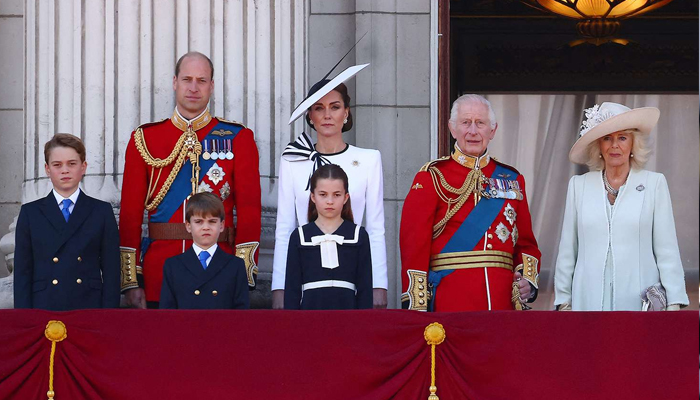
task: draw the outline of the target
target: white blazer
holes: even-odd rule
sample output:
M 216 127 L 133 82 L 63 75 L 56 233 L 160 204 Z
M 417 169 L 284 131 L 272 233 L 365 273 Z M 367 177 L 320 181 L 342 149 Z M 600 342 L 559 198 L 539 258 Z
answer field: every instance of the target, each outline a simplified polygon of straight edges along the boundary
M 670 195 L 666 179 L 662 174 L 643 170 L 630 170 L 627 182 L 616 201 L 612 216 L 612 226 L 609 232 L 606 210 L 607 195 L 600 170 L 572 177 L 569 183 L 563 224 L 555 272 L 555 305 L 570 303 L 573 310 L 603 310 L 604 271 L 610 235 L 614 268 L 613 281 L 613 310 L 642 310 L 641 292 L 660 281 L 666 290 L 668 303 L 688 305 L 689 301 L 685 289 L 684 275 L 677 240 Z
M 360 225 L 366 212 L 363 225 L 369 235 L 372 265 L 373 287 L 387 289 L 388 285 L 383 202 L 383 176 L 381 155 L 378 150 L 360 148 L 350 145 L 344 151 L 330 155 L 322 155 L 332 163 L 340 166 L 348 176 L 351 205 L 355 224 Z M 313 165 L 311 160 L 289 161 L 283 156 L 280 161 L 279 174 L 278 203 L 273 263 L 272 290 L 284 289 L 288 247 L 291 233 L 298 227 L 308 223 L 307 215 L 310 191 L 306 189 Z

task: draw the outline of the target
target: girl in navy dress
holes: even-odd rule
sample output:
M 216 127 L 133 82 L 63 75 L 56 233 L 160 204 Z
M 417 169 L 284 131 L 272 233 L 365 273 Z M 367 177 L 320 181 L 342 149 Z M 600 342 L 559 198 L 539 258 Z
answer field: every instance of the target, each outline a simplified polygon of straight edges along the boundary
M 309 223 L 298 228 L 292 232 L 289 242 L 287 258 L 284 298 L 285 309 L 306 309 L 319 310 L 342 309 L 368 309 L 373 307 L 372 278 L 372 267 L 369 236 L 363 227 L 354 224 L 348 187 L 348 177 L 341 167 L 331 164 L 318 168 L 311 177 L 308 216 Z

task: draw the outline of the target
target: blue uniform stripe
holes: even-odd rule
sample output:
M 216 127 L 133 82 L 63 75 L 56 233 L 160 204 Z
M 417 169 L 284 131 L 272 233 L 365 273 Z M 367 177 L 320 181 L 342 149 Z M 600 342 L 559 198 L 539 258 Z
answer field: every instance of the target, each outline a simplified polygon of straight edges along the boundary
M 156 211 L 149 219 L 150 222 L 168 222 L 187 197 L 191 194 L 192 188 L 190 180 L 192 176 L 192 167 L 188 160 L 185 160 L 181 169 L 171 185 L 170 189 L 158 207 Z M 220 136 L 214 135 L 211 133 L 222 129 L 230 131 L 234 134 L 225 138 L 233 140 L 242 127 L 223 122 L 219 122 L 211 130 L 203 140 L 221 140 Z M 200 157 L 200 182 L 209 170 L 217 160 L 205 160 Z

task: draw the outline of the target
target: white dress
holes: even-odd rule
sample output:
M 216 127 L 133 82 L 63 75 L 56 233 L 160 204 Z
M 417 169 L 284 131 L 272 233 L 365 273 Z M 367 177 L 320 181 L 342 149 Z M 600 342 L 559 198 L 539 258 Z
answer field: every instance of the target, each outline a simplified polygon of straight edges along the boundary
M 344 151 L 331 154 L 319 154 L 332 163 L 340 166 L 348 175 L 350 200 L 355 224 L 364 226 L 369 236 L 371 253 L 373 288 L 388 288 L 383 200 L 383 176 L 381 155 L 378 150 L 358 148 L 349 144 Z M 273 264 L 272 290 L 284 290 L 287 255 L 290 236 L 293 230 L 308 223 L 307 216 L 310 192 L 307 188 L 314 162 L 308 159 L 297 161 L 290 161 L 290 157 L 283 155 L 280 162 L 279 175 L 278 203 Z

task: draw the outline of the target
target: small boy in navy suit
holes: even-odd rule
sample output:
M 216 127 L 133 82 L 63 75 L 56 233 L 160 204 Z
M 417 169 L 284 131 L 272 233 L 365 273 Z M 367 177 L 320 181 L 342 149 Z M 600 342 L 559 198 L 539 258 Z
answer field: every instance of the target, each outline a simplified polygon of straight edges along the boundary
M 120 296 L 120 255 L 118 230 L 111 204 L 88 196 L 78 187 L 87 167 L 85 146 L 79 138 L 70 134 L 56 134 L 44 147 L 45 171 L 53 186 L 53 190 L 44 198 L 25 204 L 21 208 L 16 229 L 14 288 L 15 308 L 38 308 L 57 311 L 90 308 L 115 308 L 119 306 Z
M 183 253 L 167 259 L 164 265 L 162 285 L 159 308 L 164 309 L 249 309 L 248 286 L 244 260 L 223 251 L 217 244 L 218 238 L 224 227 L 225 210 L 222 201 L 214 194 L 204 192 L 193 195 L 188 202 L 185 210 L 186 228 L 193 236 L 193 246 Z

